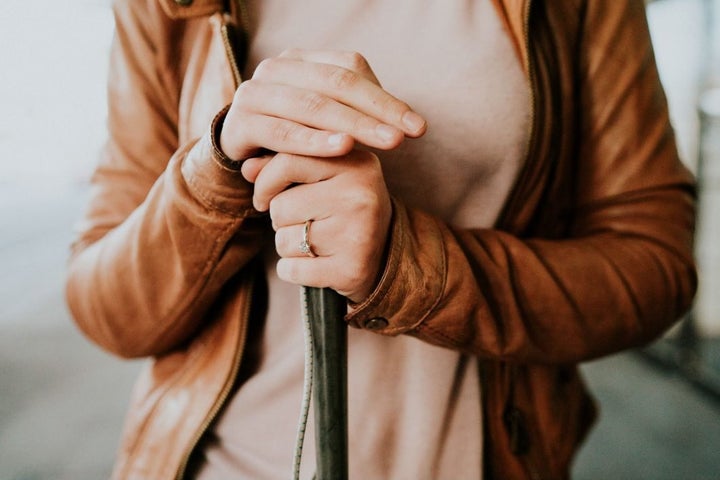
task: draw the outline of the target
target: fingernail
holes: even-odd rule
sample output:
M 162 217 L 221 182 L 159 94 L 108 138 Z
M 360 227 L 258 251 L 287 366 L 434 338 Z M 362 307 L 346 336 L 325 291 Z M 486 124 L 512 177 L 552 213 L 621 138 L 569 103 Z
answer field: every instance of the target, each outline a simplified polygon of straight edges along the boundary
M 344 134 L 340 133 L 336 133 L 328 137 L 327 141 L 330 146 L 336 147 L 340 145 L 343 141 L 344 137 Z
M 402 119 L 403 123 L 406 127 L 411 133 L 416 133 L 420 131 L 425 125 L 425 120 L 418 114 L 412 111 L 408 111 L 403 115 Z
M 383 140 L 389 142 L 395 140 L 397 137 L 398 130 L 393 127 L 385 124 L 379 124 L 375 129 L 376 135 Z
M 281 280 L 290 281 L 290 277 L 289 273 L 290 273 L 289 267 L 286 259 L 278 259 L 276 266 L 276 271 L 278 276 Z

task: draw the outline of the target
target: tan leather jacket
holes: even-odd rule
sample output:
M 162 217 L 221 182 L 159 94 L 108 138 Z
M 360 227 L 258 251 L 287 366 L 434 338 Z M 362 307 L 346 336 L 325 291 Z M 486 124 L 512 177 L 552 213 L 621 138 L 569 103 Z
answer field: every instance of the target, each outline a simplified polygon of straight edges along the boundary
M 395 203 L 388 262 L 377 290 L 346 319 L 355 328 L 374 328 L 379 335 L 408 334 L 437 345 L 474 353 L 481 363 L 486 431 L 485 461 L 490 479 L 566 479 L 570 460 L 595 414 L 575 367 L 577 362 L 648 342 L 688 309 L 696 284 L 692 253 L 694 198 L 692 178 L 679 162 L 640 0 L 557 0 L 553 1 L 495 0 L 513 39 L 533 91 L 533 128 L 526 162 L 495 229 L 459 231 L 420 211 Z M 231 101 L 239 73 L 233 69 L 222 0 L 195 0 L 185 7 L 171 0 L 116 0 L 117 33 L 112 51 L 109 90 L 109 141 L 93 179 L 93 195 L 68 268 L 67 299 L 79 327 L 95 342 L 117 355 L 155 357 L 136 384 L 114 474 L 115 478 L 160 480 L 181 477 L 192 449 L 227 398 L 241 362 L 256 270 L 254 262 L 267 221 L 251 208 L 251 185 L 218 163 L 208 127 L 215 113 Z

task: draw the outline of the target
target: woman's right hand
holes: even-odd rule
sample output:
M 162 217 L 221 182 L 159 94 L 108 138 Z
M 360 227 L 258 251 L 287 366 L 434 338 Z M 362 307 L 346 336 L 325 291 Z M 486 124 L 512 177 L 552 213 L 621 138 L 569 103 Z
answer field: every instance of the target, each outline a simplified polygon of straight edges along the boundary
M 427 123 L 405 103 L 394 97 L 383 89 L 365 59 L 357 53 L 325 51 L 289 50 L 277 57 L 265 60 L 258 65 L 252 78 L 242 83 L 235 94 L 220 135 L 220 147 L 230 158 L 241 160 L 254 156 L 263 150 L 316 157 L 337 157 L 350 153 L 356 141 L 367 146 L 385 150 L 396 148 L 405 136 L 418 137 L 424 133 Z

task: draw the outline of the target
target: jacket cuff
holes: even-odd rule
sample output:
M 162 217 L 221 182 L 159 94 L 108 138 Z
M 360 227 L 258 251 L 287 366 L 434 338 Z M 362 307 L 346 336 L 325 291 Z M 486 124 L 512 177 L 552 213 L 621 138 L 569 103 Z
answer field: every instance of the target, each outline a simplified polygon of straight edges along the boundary
M 220 147 L 220 136 L 230 105 L 227 105 L 215 116 L 211 123 L 210 130 L 210 137 L 213 155 L 214 160 L 220 164 L 223 167 L 233 172 L 240 171 L 244 160 L 233 160 L 224 153 Z
M 389 242 L 387 262 L 384 271 L 376 288 L 366 300 L 359 304 L 351 305 L 345 320 L 353 327 L 368 330 L 385 335 L 397 335 L 410 332 L 418 327 L 433 311 L 442 297 L 446 276 L 446 257 L 440 229 L 435 218 L 419 212 L 409 212 L 405 206 L 393 198 L 392 202 L 394 211 Z
M 182 175 L 190 191 L 197 200 L 211 210 L 219 211 L 234 217 L 243 217 L 261 214 L 252 207 L 253 185 L 242 176 L 240 169 L 242 162 L 229 159 L 219 148 L 218 138 L 221 126 L 229 107 L 225 107 L 214 119 L 208 132 L 188 151 L 181 168 Z

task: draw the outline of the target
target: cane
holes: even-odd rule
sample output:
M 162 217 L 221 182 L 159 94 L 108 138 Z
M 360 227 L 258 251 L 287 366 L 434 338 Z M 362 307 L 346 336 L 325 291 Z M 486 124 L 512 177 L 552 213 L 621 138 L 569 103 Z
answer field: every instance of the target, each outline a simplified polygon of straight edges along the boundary
M 313 346 L 311 368 L 314 372 L 307 372 L 308 365 L 306 362 L 306 376 L 310 373 L 310 378 L 315 377 L 312 388 L 315 423 L 316 451 L 316 480 L 348 480 L 347 391 L 347 331 L 343 321 L 346 311 L 346 299 L 334 291 L 326 288 L 302 287 L 305 312 L 309 322 L 308 331 L 310 342 Z M 238 0 L 241 30 L 227 24 L 223 26 L 225 35 L 231 42 L 231 48 L 235 53 L 233 61 L 237 72 L 242 72 L 247 54 L 248 15 L 244 1 Z M 306 415 L 305 410 L 302 416 L 295 459 L 293 478 L 299 478 L 300 465 L 304 435 Z M 237 85 L 242 81 L 238 74 Z
M 325 288 L 302 287 L 302 292 L 306 317 L 306 331 L 311 349 L 312 360 L 309 364 L 306 357 L 306 375 L 310 374 L 315 424 L 316 460 L 316 480 L 348 480 L 347 385 L 347 330 L 343 320 L 346 312 L 346 299 L 333 290 Z M 299 478 L 300 458 L 302 454 L 302 437 L 304 437 L 304 426 L 302 421 L 299 433 L 299 447 L 296 452 L 295 473 L 294 478 Z
M 308 288 L 308 312 L 311 323 L 314 345 L 314 362 L 316 375 L 313 392 L 314 398 L 313 403 L 315 422 L 317 480 L 343 480 L 348 478 L 347 390 L 347 330 L 344 322 L 347 306 L 345 298 L 329 288 Z

